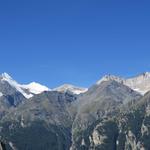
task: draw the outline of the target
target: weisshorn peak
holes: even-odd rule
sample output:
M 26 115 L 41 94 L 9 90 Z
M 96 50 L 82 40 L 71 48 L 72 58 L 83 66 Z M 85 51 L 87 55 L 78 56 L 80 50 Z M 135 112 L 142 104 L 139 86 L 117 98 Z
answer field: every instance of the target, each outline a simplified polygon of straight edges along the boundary
M 2 84 L 3 86 L 6 82 L 8 84 L 17 91 L 21 93 L 24 97 L 28 99 L 32 97 L 33 97 L 34 94 L 39 94 L 45 91 L 49 91 L 50 90 L 49 88 L 38 83 L 34 82 L 31 83 L 26 85 L 22 84 L 20 84 L 12 78 L 9 74 L 5 73 L 2 73 L 1 77 L 0 75 L 0 81 L 4 84 Z M 3 93 L 0 94 L 1 96 Z

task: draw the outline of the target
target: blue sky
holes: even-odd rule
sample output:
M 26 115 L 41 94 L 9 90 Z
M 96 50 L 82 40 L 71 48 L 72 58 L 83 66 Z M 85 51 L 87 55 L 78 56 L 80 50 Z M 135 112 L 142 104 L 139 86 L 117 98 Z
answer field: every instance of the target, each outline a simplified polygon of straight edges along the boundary
M 27 83 L 32 81 L 36 81 L 44 84 L 50 87 L 54 87 L 64 83 L 69 83 L 81 86 L 89 86 L 105 74 L 113 74 L 128 77 L 146 71 L 150 71 L 150 1 L 148 0 L 78 0 L 21 0 L 6 0 L 0 2 L 0 72 L 7 72 L 18 81 L 22 83 Z

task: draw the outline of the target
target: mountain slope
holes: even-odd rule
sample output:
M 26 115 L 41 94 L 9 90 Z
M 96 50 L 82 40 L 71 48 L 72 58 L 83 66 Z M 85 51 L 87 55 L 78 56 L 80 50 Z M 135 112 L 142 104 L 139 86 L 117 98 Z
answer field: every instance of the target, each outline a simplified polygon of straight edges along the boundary
M 87 92 L 80 97 L 78 99 L 76 103 L 75 101 L 75 105 L 77 105 L 77 113 L 75 119 L 73 123 L 72 131 L 73 137 L 73 142 L 72 149 L 76 149 L 80 148 L 78 146 L 82 139 L 82 133 L 89 127 L 97 120 L 102 119 L 106 117 L 110 117 L 110 118 L 117 113 L 118 109 L 129 102 L 133 101 L 133 102 L 138 100 L 141 96 L 140 94 L 134 91 L 125 85 L 115 81 L 104 81 L 91 87 Z
M 72 102 L 76 100 L 76 96 L 66 93 L 61 93 L 54 91 L 48 91 L 50 92 L 45 92 L 36 95 L 29 100 L 24 103 L 20 105 L 15 109 L 11 110 L 9 114 L 2 119 L 0 124 L 1 132 L 1 137 L 5 141 L 7 141 L 7 146 L 10 142 L 18 149 L 33 149 L 39 150 L 43 149 L 64 150 L 69 149 L 69 148 L 71 144 L 71 128 L 72 120 L 71 116 L 69 112 L 69 108 Z M 22 139 L 27 139 L 25 140 Z
M 110 117 L 111 116 L 106 116 L 105 118 L 101 118 L 92 123 L 93 124 L 87 127 L 82 133 L 79 140 L 73 145 L 72 149 L 75 150 L 84 150 L 82 149 L 91 150 L 143 150 L 149 150 L 150 148 L 150 143 L 149 145 L 150 139 L 150 93 L 147 93 L 144 97 L 134 103 L 132 103 L 126 104 L 126 109 L 120 109 L 117 114 Z

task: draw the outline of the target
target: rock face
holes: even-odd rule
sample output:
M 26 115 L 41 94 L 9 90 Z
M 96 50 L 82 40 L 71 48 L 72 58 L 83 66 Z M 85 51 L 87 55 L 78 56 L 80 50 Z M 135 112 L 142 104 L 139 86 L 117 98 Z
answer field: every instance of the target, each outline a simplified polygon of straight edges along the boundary
M 114 116 L 117 116 L 120 111 L 121 107 L 127 106 L 129 102 L 136 103 L 141 97 L 141 95 L 131 89 L 123 84 L 120 83 L 115 81 L 105 81 L 101 83 L 102 84 L 92 86 L 85 94 L 78 98 L 77 107 L 78 105 L 78 110 L 75 118 L 73 124 L 72 132 L 73 136 L 73 144 L 72 149 L 81 149 L 84 147 L 86 148 L 91 147 L 91 149 L 94 149 L 95 147 L 89 145 L 86 147 L 87 142 L 92 144 L 90 145 L 103 145 L 105 140 L 110 136 L 113 135 L 112 139 L 110 139 L 111 143 L 110 147 L 114 147 L 114 141 L 112 144 L 112 141 L 116 138 L 117 130 L 118 128 L 116 123 L 111 120 Z M 85 142 L 84 146 L 82 146 L 81 145 L 83 139 Z M 86 135 L 87 136 L 88 134 L 88 139 L 83 137 Z M 106 129 L 103 129 L 104 123 L 106 127 Z M 91 134 L 91 135 L 87 132 L 91 132 L 91 130 L 93 130 Z M 97 121 L 100 122 L 102 121 L 102 123 L 98 124 Z M 114 134 L 109 132 L 112 132 L 114 129 Z M 105 121 L 110 118 L 110 121 Z M 105 135 L 106 131 L 108 134 Z M 101 129 L 102 131 L 98 130 Z
M 150 73 L 149 72 L 145 72 L 147 73 L 144 73 L 138 76 L 131 78 L 127 79 L 125 84 L 128 85 L 128 86 L 136 91 L 141 92 L 139 93 L 144 94 L 149 91 L 150 91 Z
M 138 92 L 142 94 L 143 96 L 146 92 L 150 91 L 150 72 L 147 72 L 143 73 L 137 76 L 130 78 L 127 79 L 118 77 L 113 75 L 107 75 L 105 76 L 97 82 L 97 85 L 101 84 L 101 82 L 106 81 L 116 81 L 125 85 Z
M 80 133 L 80 138 L 74 139 L 75 143 L 73 145 L 73 149 L 78 150 L 84 149 L 93 150 L 124 150 L 149 150 L 150 148 L 150 114 L 149 115 L 150 109 L 150 93 L 147 93 L 145 96 L 138 101 L 133 104 L 127 104 L 125 108 L 120 108 L 120 112 L 119 110 L 116 115 L 109 117 L 111 116 L 106 116 L 105 118 L 101 118 L 94 122 L 93 123 L 89 128 L 89 126 L 81 132 Z M 84 145 L 83 145 L 81 141 L 85 140 Z
M 23 94 L 6 82 L 0 82 L 1 93 L 0 98 L 0 141 L 5 141 L 0 144 L 0 149 L 13 150 L 150 150 L 150 92 L 148 92 L 144 95 L 142 95 L 130 85 L 141 86 L 138 88 L 148 90 L 148 84 L 149 74 L 147 73 L 135 80 L 132 78 L 132 82 L 128 79 L 130 86 L 126 85 L 127 81 L 114 76 L 106 76 L 99 81 L 82 94 L 76 94 L 68 90 L 60 91 L 52 90 L 33 95 L 30 99 L 25 98 Z M 141 80 L 139 84 L 136 83 L 139 79 Z

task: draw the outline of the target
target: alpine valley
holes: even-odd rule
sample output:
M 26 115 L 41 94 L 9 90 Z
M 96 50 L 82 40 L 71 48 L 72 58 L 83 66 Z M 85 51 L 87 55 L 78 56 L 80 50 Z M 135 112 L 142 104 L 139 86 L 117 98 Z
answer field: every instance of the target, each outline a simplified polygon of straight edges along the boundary
M 150 150 L 150 77 L 150 73 L 146 72 L 137 76 L 127 79 L 110 75 L 106 75 L 89 88 L 82 88 L 67 84 L 51 89 L 45 86 L 35 82 L 25 85 L 20 84 L 14 80 L 11 76 L 6 73 L 0 74 L 0 150 Z

